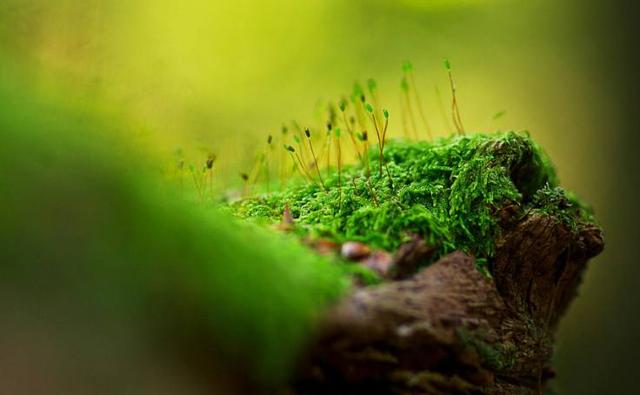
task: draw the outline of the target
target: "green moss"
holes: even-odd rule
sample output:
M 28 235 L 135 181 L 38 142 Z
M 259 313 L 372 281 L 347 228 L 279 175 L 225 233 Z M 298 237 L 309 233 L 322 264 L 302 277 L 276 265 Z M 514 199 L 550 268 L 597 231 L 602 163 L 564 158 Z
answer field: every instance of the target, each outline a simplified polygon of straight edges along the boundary
M 342 200 L 338 188 L 338 178 L 335 170 L 329 170 L 325 176 L 326 192 L 314 185 L 299 186 L 277 193 L 246 199 L 232 205 L 237 216 L 267 223 L 280 221 L 284 207 L 288 203 L 298 225 L 297 232 L 301 235 L 323 236 L 338 241 L 357 240 L 392 252 L 406 240 L 408 232 L 419 234 L 438 250 L 433 259 L 455 250 L 462 250 L 484 260 L 493 256 L 495 241 L 500 232 L 496 211 L 508 205 L 514 205 L 522 213 L 536 209 L 555 215 L 575 230 L 579 222 L 592 221 L 590 214 L 577 200 L 559 188 L 555 171 L 546 154 L 526 133 L 509 132 L 489 135 L 479 134 L 444 138 L 431 142 L 390 141 L 385 151 L 385 159 L 393 181 L 393 189 L 385 171 L 379 176 L 377 148 L 370 148 L 371 188 L 367 185 L 366 168 L 359 163 L 343 169 Z
M 381 277 L 375 272 L 371 270 L 366 267 L 359 265 L 340 265 L 337 267 L 341 268 L 343 274 L 352 278 L 356 280 L 360 283 L 367 286 L 372 285 L 380 284 L 382 281 Z
M 574 232 L 578 231 L 581 223 L 591 223 L 595 222 L 592 209 L 583 204 L 574 194 L 559 187 L 553 187 L 547 184 L 536 192 L 533 197 L 532 208 L 537 211 L 546 214 L 554 216 Z
M 486 366 L 496 371 L 508 369 L 514 366 L 515 362 L 515 355 L 516 347 L 512 343 L 498 344 L 494 345 L 487 342 L 482 338 L 486 337 L 481 333 L 473 333 L 463 328 L 456 331 L 462 343 L 467 347 L 471 348 L 476 351 Z

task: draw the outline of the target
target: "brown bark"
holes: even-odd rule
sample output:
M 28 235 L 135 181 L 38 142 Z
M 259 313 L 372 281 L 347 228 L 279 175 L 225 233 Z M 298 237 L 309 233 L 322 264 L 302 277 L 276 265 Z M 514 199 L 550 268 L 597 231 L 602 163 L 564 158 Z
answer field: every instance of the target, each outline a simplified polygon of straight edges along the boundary
M 588 259 L 601 252 L 603 245 L 600 229 L 583 224 L 578 231 L 572 231 L 554 217 L 540 214 L 530 214 L 511 223 L 504 221 L 503 235 L 496 244 L 496 254 L 490 268 L 492 279 L 476 270 L 474 258 L 458 252 L 448 255 L 409 278 L 357 290 L 348 296 L 327 315 L 295 383 L 296 393 L 329 393 L 470 394 L 543 394 L 546 383 L 554 375 L 550 363 L 555 327 L 575 294 Z

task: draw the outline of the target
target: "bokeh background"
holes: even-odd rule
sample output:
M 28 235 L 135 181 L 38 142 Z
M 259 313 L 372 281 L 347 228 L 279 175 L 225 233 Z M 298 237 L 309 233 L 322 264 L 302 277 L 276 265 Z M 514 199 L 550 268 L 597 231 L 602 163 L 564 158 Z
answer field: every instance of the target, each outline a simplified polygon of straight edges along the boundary
M 0 5 L 0 61 L 26 72 L 34 83 L 87 106 L 114 109 L 131 124 L 132 141 L 168 158 L 178 146 L 195 155 L 212 149 L 218 153 L 224 176 L 230 180 L 253 159 L 256 144 L 289 120 L 313 121 L 318 103 L 349 93 L 354 80 L 377 79 L 383 103 L 398 115 L 402 61 L 413 61 L 422 98 L 437 135 L 446 135 L 448 126 L 439 111 L 436 89 L 440 89 L 447 104 L 449 97 L 442 58 L 449 58 L 453 64 L 463 119 L 468 130 L 527 129 L 548 151 L 558 168 L 562 183 L 592 204 L 606 231 L 607 250 L 591 264 L 578 298 L 561 325 L 556 356 L 557 390 L 567 394 L 627 393 L 638 385 L 637 358 L 640 353 L 639 271 L 637 242 L 638 162 L 638 83 L 634 41 L 636 34 L 635 8 L 616 1 L 576 0 L 535 0 L 523 1 L 489 0 L 249 0 L 223 1 L 187 0 L 179 2 L 167 0 L 1 0 Z M 493 114 L 506 110 L 506 114 L 494 121 Z M 391 128 L 401 128 L 397 117 Z

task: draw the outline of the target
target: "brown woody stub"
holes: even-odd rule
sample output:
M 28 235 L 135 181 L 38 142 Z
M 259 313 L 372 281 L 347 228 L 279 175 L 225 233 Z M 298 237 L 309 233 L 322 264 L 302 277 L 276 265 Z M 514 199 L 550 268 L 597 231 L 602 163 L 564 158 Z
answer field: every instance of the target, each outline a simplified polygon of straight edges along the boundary
M 345 298 L 325 316 L 318 336 L 309 350 L 304 367 L 298 374 L 295 387 L 299 393 L 362 393 L 439 394 L 464 393 L 491 394 L 539 394 L 553 374 L 550 363 L 555 326 L 574 295 L 587 261 L 602 251 L 603 245 L 601 231 L 593 225 L 584 225 L 575 233 L 553 216 L 530 213 L 507 226 L 496 244 L 496 256 L 490 266 L 492 278 L 483 275 L 476 268 L 474 259 L 458 251 L 450 254 L 407 278 L 357 290 Z M 404 256 L 414 254 L 419 240 L 413 238 L 411 253 L 398 251 L 394 259 L 401 262 Z M 396 272 L 394 278 L 404 277 Z M 419 251 L 426 254 L 426 246 Z M 401 265 L 390 270 L 400 270 Z

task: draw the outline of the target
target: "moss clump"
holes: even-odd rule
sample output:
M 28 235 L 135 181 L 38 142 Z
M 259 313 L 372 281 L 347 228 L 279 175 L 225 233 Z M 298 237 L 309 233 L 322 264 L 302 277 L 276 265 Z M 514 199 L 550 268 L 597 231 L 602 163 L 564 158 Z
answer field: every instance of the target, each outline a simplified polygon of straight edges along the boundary
M 500 371 L 512 368 L 515 364 L 515 347 L 512 343 L 498 344 L 491 344 L 482 339 L 485 337 L 483 333 L 474 333 L 464 328 L 460 328 L 457 332 L 462 344 L 476 351 L 486 366 L 497 371 Z
M 592 210 L 584 205 L 574 194 L 559 187 L 554 187 L 547 184 L 534 194 L 531 206 L 533 210 L 556 217 L 559 220 L 575 233 L 579 230 L 580 224 L 585 223 L 594 223 L 595 221 Z
M 455 250 L 461 250 L 482 259 L 489 259 L 493 256 L 495 241 L 500 231 L 497 212 L 500 208 L 510 205 L 522 213 L 537 209 L 556 215 L 574 229 L 578 221 L 591 221 L 590 217 L 576 199 L 569 197 L 559 188 L 554 168 L 541 148 L 525 133 L 508 132 L 490 135 L 481 134 L 443 138 L 432 142 L 391 141 L 385 151 L 385 158 L 393 183 L 390 183 L 386 171 L 379 175 L 377 149 L 370 149 L 371 179 L 367 181 L 365 166 L 358 164 L 342 169 L 342 198 L 338 190 L 338 178 L 335 171 L 329 170 L 325 176 L 326 192 L 314 185 L 300 186 L 276 193 L 243 200 L 232 205 L 236 215 L 266 223 L 279 222 L 287 203 L 298 225 L 297 230 L 301 235 L 321 236 L 341 242 L 349 240 L 362 241 L 375 247 L 393 251 L 406 241 L 408 232 L 420 235 L 437 251 L 433 259 Z

